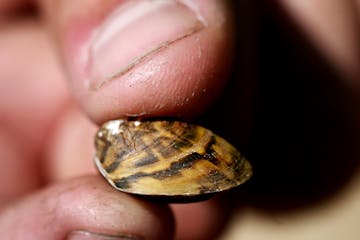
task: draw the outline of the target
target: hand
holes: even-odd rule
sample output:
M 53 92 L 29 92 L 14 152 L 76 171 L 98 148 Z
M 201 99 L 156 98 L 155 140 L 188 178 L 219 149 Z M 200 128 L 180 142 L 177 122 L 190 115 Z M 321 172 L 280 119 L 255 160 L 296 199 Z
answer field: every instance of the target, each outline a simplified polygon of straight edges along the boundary
M 82 111 L 98 124 L 110 119 L 132 116 L 173 116 L 181 118 L 191 118 L 201 113 L 221 91 L 231 64 L 232 46 L 232 25 L 228 8 L 220 1 L 199 2 L 194 6 L 174 1 L 131 1 L 124 3 L 116 1 L 78 1 L 48 1 L 34 2 L 26 1 L 1 1 L 2 13 L 6 14 L 1 23 L 0 51 L 1 117 L 0 145 L 2 174 L 0 182 L 2 211 L 0 218 L 0 234 L 5 239 L 62 239 L 69 236 L 86 237 L 84 232 L 97 234 L 142 236 L 147 239 L 170 239 L 174 232 L 174 213 L 179 224 L 177 238 L 207 239 L 219 230 L 218 220 L 222 218 L 222 214 L 213 202 L 172 207 L 148 203 L 114 190 L 95 172 L 92 160 L 94 131 L 96 127 L 77 109 L 77 104 L 81 105 Z M 66 80 L 70 88 L 75 100 L 67 92 Z M 36 11 L 26 8 L 25 4 L 32 4 Z M 138 19 L 133 19 L 136 11 Z
M 7 13 L 1 24 L 0 53 L 0 111 L 2 123 L 0 127 L 1 179 L 0 183 L 2 210 L 0 217 L 0 234 L 7 239 L 62 239 L 68 236 L 90 238 L 89 232 L 100 239 L 100 234 L 119 236 L 142 236 L 146 239 L 170 239 L 174 232 L 174 221 L 178 222 L 176 239 L 209 239 L 217 234 L 226 221 L 227 213 L 221 201 L 216 200 L 198 204 L 167 206 L 145 202 L 112 189 L 95 172 L 92 161 L 92 143 L 95 126 L 84 117 L 83 112 L 95 123 L 99 124 L 109 119 L 132 116 L 168 116 L 189 119 L 200 118 L 208 126 L 223 133 L 238 144 L 247 146 L 251 135 L 250 127 L 253 120 L 255 87 L 243 88 L 252 85 L 251 68 L 245 68 L 255 62 L 248 62 L 243 50 L 236 58 L 244 63 L 238 67 L 242 81 L 232 81 L 224 88 L 233 60 L 232 55 L 234 48 L 233 40 L 235 27 L 232 23 L 228 6 L 221 0 L 195 1 L 199 12 L 192 10 L 190 6 L 179 5 L 175 3 L 157 6 L 166 11 L 156 10 L 153 3 L 145 8 L 137 7 L 137 12 L 154 11 L 151 17 L 143 17 L 126 25 L 126 20 L 134 16 L 128 9 L 121 13 L 119 1 L 58 1 L 45 0 L 37 2 L 36 8 L 41 10 L 40 14 L 31 15 L 27 9 L 21 13 L 18 7 L 31 2 L 2 0 L 0 4 L 3 13 Z M 302 18 L 302 14 L 310 11 L 304 6 L 283 3 L 283 9 L 300 22 L 303 29 L 325 29 L 312 36 L 311 41 L 337 69 L 346 85 L 353 86 L 358 62 L 351 50 L 356 42 L 351 40 L 351 30 L 327 37 L 326 25 L 316 19 Z M 234 113 L 234 100 L 240 103 L 239 107 L 246 117 Z M 339 43 L 335 49 L 327 40 L 336 37 Z M 246 26 L 240 15 L 236 15 L 239 26 Z M 67 80 L 75 100 L 70 96 L 65 85 Z M 350 16 L 343 25 L 354 26 Z M 238 40 L 235 45 L 254 43 Z M 236 13 L 245 13 L 240 7 Z M 259 170 L 262 163 L 255 162 Z M 250 84 L 246 85 L 246 79 L 250 80 Z M 232 128 L 236 124 L 236 132 Z M 345 11 L 344 16 L 350 15 Z

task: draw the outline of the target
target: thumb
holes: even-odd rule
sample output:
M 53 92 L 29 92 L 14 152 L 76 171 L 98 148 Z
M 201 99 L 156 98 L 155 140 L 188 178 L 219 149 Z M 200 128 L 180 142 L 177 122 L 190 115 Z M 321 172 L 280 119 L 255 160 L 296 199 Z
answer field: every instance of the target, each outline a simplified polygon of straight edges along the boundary
M 125 116 L 166 116 L 185 117 L 198 114 L 203 111 L 220 92 L 225 81 L 231 61 L 232 45 L 232 27 L 226 1 L 211 0 L 207 1 L 195 0 L 167 0 L 109 1 L 92 0 L 92 1 L 41 0 L 44 10 L 57 39 L 70 77 L 70 84 L 74 94 L 83 108 L 92 119 L 98 122 Z
M 84 177 L 49 187 L 46 189 L 16 203 L 2 210 L 0 216 L 0 234 L 3 239 L 28 239 L 45 240 L 52 239 L 56 240 L 69 239 L 124 239 L 128 240 L 137 239 L 172 239 L 173 231 L 173 221 L 171 213 L 167 207 L 163 206 L 154 205 L 134 199 L 128 195 L 118 193 L 101 180 L 95 177 Z

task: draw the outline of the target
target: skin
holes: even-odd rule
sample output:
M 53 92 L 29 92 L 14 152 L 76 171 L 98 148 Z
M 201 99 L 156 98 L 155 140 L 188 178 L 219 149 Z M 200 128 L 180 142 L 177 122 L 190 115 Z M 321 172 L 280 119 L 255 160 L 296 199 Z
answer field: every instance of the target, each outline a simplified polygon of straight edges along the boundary
M 115 0 L 110 1 L 92 0 L 83 5 L 83 1 L 57 0 L 24 1 L 0 0 L 0 123 L 0 205 L 0 235 L 7 239 L 24 239 L 24 235 L 32 239 L 65 239 L 69 236 L 78 236 L 79 230 L 110 235 L 129 234 L 152 239 L 210 239 L 218 234 L 229 217 L 226 197 L 195 204 L 170 206 L 147 202 L 113 190 L 96 172 L 91 160 L 93 152 L 92 137 L 99 124 L 111 119 L 131 116 L 154 117 L 175 117 L 185 119 L 197 119 L 221 131 L 223 124 L 213 116 L 231 114 L 226 110 L 232 95 L 239 101 L 244 117 L 231 119 L 239 126 L 237 130 L 223 128 L 223 133 L 243 145 L 248 144 L 253 135 L 255 106 L 257 95 L 254 72 L 244 67 L 253 63 L 246 61 L 236 69 L 239 79 L 230 79 L 229 74 L 234 61 L 242 62 L 242 54 L 232 57 L 235 45 L 242 50 L 258 47 L 254 42 L 242 40 L 241 36 L 234 41 L 234 28 L 239 25 L 244 27 L 244 6 L 257 8 L 256 4 L 233 7 L 235 13 L 235 25 L 228 6 L 222 1 L 211 0 L 207 1 L 195 0 L 210 25 L 195 36 L 191 36 L 149 58 L 131 70 L 131 74 L 125 75 L 96 91 L 89 91 L 84 82 L 81 66 L 81 48 L 87 41 L 92 31 L 122 2 Z M 349 105 L 358 121 L 360 65 L 359 2 L 338 0 L 296 1 L 284 1 L 267 6 L 285 33 L 290 35 L 295 27 L 305 41 L 318 51 L 321 59 L 335 71 L 337 83 L 345 89 L 345 95 L 351 98 Z M 200 41 L 203 53 L 197 60 L 199 66 L 184 60 L 195 56 Z M 145 80 L 135 77 L 148 74 L 150 70 L 155 73 Z M 159 83 L 157 88 L 149 93 L 149 83 Z M 226 19 L 223 25 L 215 27 L 219 19 Z M 225 88 L 227 81 L 233 88 Z M 355 131 L 355 140 L 360 135 Z

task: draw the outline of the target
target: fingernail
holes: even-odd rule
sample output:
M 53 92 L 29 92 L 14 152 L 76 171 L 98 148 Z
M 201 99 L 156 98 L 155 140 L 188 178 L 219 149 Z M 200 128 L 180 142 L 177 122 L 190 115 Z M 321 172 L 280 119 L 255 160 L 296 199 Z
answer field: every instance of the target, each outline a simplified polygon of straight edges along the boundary
M 205 22 L 192 0 L 128 0 L 121 4 L 100 26 L 94 33 L 89 45 L 88 51 L 88 58 L 86 69 L 88 76 L 88 85 L 90 89 L 98 89 L 108 82 L 119 78 L 144 61 L 159 52 L 169 47 L 173 44 L 183 39 L 196 33 L 205 27 Z
M 143 240 L 143 238 L 138 237 L 131 235 L 124 234 L 118 235 L 110 235 L 85 231 L 80 230 L 78 231 L 74 231 L 68 235 L 67 240 Z

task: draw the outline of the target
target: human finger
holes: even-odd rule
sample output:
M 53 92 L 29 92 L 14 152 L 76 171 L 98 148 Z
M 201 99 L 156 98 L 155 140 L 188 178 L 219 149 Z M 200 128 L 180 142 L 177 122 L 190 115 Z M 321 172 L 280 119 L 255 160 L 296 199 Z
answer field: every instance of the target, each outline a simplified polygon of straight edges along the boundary
M 2 237 L 6 239 L 35 239 L 39 240 L 46 239 L 146 239 L 172 239 L 173 233 L 173 221 L 171 213 L 167 207 L 148 203 L 133 198 L 125 194 L 121 194 L 115 191 L 97 177 L 82 177 L 54 185 L 12 204 L 1 211 L 0 218 L 0 232 Z
M 1 171 L 0 178 L 0 202 L 5 202 L 34 190 L 44 184 L 42 162 L 43 158 L 42 151 L 47 147 L 48 139 L 52 136 L 51 131 L 54 127 L 69 98 L 63 76 L 49 40 L 39 24 L 34 21 L 28 20 L 20 20 L 0 26 L 0 117 L 0 167 Z
M 358 81 L 360 74 L 360 53 L 360 44 L 359 46 L 360 36 L 359 26 L 360 20 L 359 16 L 360 10 L 359 1 L 353 0 L 346 1 L 336 0 L 326 1 L 328 0 L 304 1 L 285 1 L 283 0 L 278 3 L 283 7 L 280 9 L 287 13 L 305 34 L 308 38 L 333 67 L 342 77 L 347 85 L 351 87 L 355 86 L 358 92 L 360 89 Z
M 41 3 L 49 23 L 57 41 L 70 77 L 70 84 L 74 94 L 87 114 L 98 123 L 114 118 L 130 116 L 160 116 L 185 117 L 198 114 L 206 108 L 220 92 L 225 82 L 231 61 L 233 36 L 231 16 L 226 1 L 213 0 L 204 2 L 197 0 L 151 1 L 147 0 L 135 1 L 103 1 L 95 0 L 86 2 L 65 0 L 59 1 L 42 0 Z
M 71 8 L 65 8 L 70 5 L 65 1 L 60 1 L 60 6 L 48 1 L 42 1 L 48 20 L 52 26 L 70 76 L 70 83 L 73 92 L 87 114 L 98 124 L 112 118 L 138 116 L 142 117 L 157 116 L 185 117 L 197 115 L 205 109 L 220 93 L 227 79 L 227 75 L 231 65 L 233 46 L 232 38 L 233 34 L 231 14 L 224 1 L 209 1 L 205 4 L 200 1 L 125 1 L 121 3 L 92 1 L 88 6 L 78 6 L 72 3 Z M 197 220 L 198 224 L 208 223 L 209 228 L 216 229 L 213 224 L 220 225 L 219 222 L 208 220 L 219 219 L 219 211 L 210 211 L 208 203 L 184 207 L 193 210 L 200 209 Z M 177 219 L 182 230 L 177 235 L 183 237 L 195 232 L 185 228 L 190 216 L 183 217 L 179 215 Z M 208 236 L 209 231 L 203 229 L 197 232 L 197 236 Z M 60 169 L 66 169 L 69 161 L 56 161 L 64 166 Z M 61 172 L 57 171 L 57 177 L 61 177 Z M 215 213 L 209 218 L 208 212 Z M 72 169 L 84 170 L 73 166 Z M 220 205 L 213 209 L 221 209 Z

